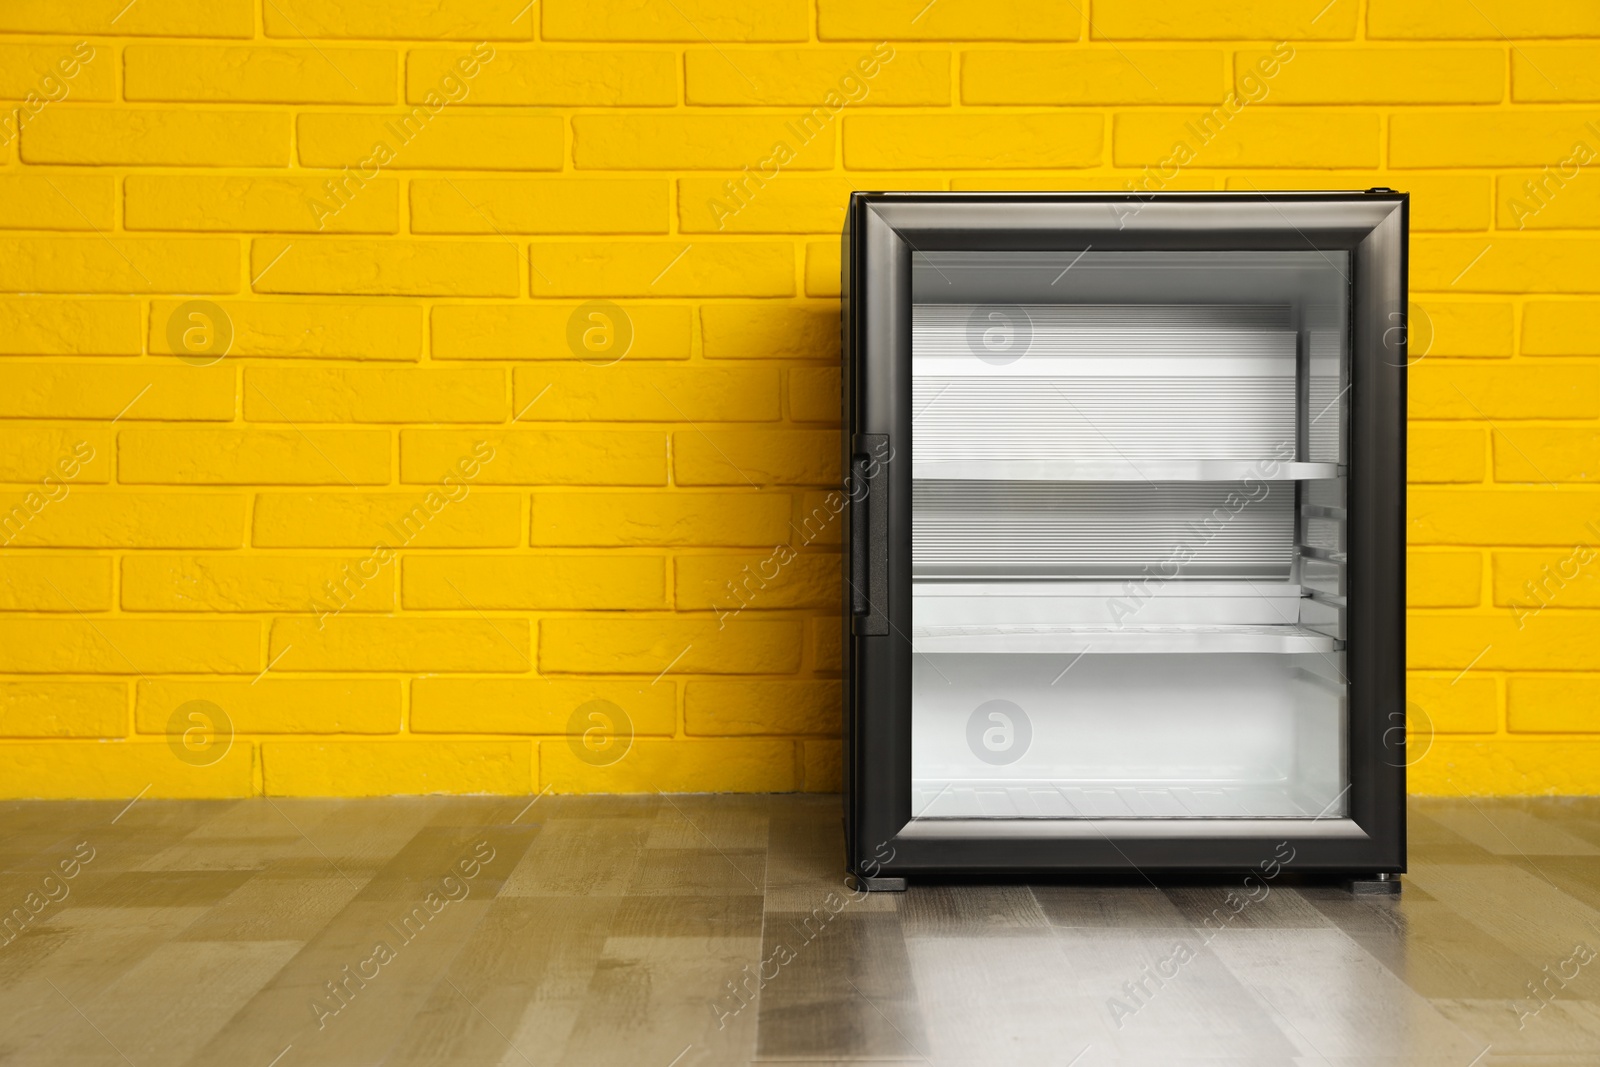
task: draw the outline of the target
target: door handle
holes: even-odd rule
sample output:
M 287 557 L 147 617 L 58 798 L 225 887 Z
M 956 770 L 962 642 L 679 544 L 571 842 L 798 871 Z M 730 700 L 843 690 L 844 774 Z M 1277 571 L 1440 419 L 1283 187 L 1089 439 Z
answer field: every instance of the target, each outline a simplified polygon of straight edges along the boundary
M 854 436 L 847 491 L 850 511 L 849 583 L 853 633 L 860 635 L 884 635 L 888 634 L 888 548 L 889 480 L 886 465 L 888 454 L 888 435 L 859 434 Z

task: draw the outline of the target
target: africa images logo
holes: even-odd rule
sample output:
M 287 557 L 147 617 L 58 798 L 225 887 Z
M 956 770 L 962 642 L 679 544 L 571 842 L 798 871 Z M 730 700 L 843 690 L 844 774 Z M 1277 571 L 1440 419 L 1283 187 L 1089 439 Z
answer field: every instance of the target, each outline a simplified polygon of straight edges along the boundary
M 1032 738 L 1031 720 L 1023 708 L 1011 701 L 1002 699 L 992 699 L 978 706 L 969 717 L 966 730 L 968 747 L 978 759 L 990 765 L 1003 766 L 1017 762 L 1028 752 Z
M 1013 363 L 1022 358 L 1031 346 L 1034 332 L 1033 323 L 1025 308 L 1015 305 L 982 305 L 974 308 L 967 320 L 965 331 L 967 347 L 979 359 L 991 365 L 1002 366 Z

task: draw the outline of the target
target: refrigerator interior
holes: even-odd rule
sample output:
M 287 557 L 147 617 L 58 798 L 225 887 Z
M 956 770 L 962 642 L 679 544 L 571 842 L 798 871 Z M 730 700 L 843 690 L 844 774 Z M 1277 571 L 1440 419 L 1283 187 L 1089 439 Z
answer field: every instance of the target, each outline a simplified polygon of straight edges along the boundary
M 1310 818 L 1343 816 L 1347 809 L 1344 532 L 1347 429 L 1349 260 L 1344 252 L 1299 251 L 936 251 L 912 255 L 913 813 L 917 818 Z

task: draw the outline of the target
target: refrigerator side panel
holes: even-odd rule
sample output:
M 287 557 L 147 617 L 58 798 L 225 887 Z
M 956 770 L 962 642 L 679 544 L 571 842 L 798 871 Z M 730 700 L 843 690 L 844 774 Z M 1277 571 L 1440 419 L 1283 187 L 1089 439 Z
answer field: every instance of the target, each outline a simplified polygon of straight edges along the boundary
M 1381 859 L 1375 871 L 1403 871 L 1405 860 L 1404 821 L 1406 749 L 1404 741 L 1405 559 L 1405 480 L 1406 350 L 1403 326 L 1406 309 L 1406 206 L 1403 200 L 1356 250 L 1352 345 L 1351 478 L 1349 537 L 1352 815 L 1375 840 Z
M 852 311 L 855 305 L 853 290 L 857 274 L 853 269 L 855 218 L 861 199 L 853 194 L 847 208 L 841 239 L 841 304 L 840 308 L 841 354 L 841 459 L 843 510 L 839 517 L 841 524 L 840 586 L 841 668 L 843 675 L 841 717 L 841 775 L 843 798 L 843 824 L 847 857 L 854 855 L 854 807 L 858 789 L 855 780 L 855 753 L 854 726 L 856 709 L 853 643 L 851 639 L 852 613 L 851 577 L 853 545 L 850 534 L 852 516 L 848 478 L 851 467 L 851 442 L 856 423 L 854 404 L 855 347 Z
M 909 451 L 911 307 L 909 247 L 864 198 L 858 198 L 853 220 L 851 320 L 852 423 L 845 454 L 852 467 L 850 543 L 846 558 L 854 571 L 847 607 L 866 610 L 852 616 L 849 688 L 852 712 L 850 867 L 868 875 L 892 853 L 891 840 L 910 819 L 910 648 L 911 468 Z M 857 543 L 865 534 L 871 542 L 865 548 Z

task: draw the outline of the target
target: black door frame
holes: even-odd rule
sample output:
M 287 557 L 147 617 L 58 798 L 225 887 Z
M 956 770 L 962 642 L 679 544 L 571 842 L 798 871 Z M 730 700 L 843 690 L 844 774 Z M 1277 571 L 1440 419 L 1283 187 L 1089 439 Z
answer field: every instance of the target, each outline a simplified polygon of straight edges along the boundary
M 958 193 L 855 193 L 847 209 L 842 258 L 843 453 L 849 520 L 844 524 L 845 816 L 848 868 L 869 877 L 1188 869 L 1253 870 L 1288 854 L 1293 870 L 1397 874 L 1405 871 L 1404 587 L 1406 348 L 1408 196 L 1383 189 L 1371 192 L 1110 194 Z M 1349 817 L 1313 820 L 913 820 L 911 808 L 911 258 L 916 253 L 952 249 L 1084 250 L 1094 249 L 1347 250 L 1351 269 L 1347 615 Z

